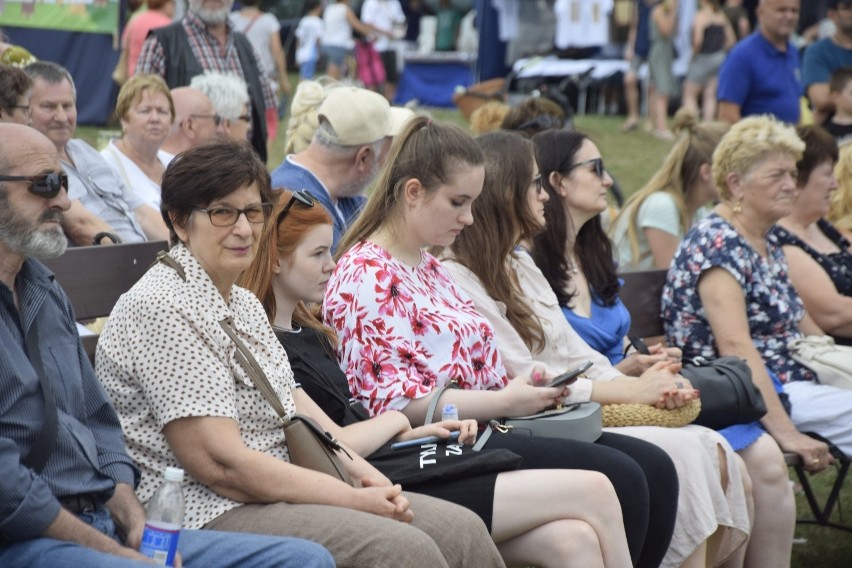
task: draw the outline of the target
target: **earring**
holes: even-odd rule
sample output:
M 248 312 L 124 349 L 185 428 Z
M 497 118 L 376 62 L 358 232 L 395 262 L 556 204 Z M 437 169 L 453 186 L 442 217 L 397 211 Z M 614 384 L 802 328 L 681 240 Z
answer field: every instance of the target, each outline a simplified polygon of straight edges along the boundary
M 734 215 L 738 214 L 742 212 L 742 199 L 741 199 L 736 202 L 732 208 L 732 211 Z

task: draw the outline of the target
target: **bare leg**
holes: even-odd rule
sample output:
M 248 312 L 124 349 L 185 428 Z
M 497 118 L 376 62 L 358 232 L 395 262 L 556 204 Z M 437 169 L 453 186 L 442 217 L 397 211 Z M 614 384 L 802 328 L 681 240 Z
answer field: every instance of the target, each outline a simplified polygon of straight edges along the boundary
M 795 502 L 789 479 L 788 471 L 781 450 L 769 434 L 764 434 L 753 444 L 740 452 L 749 472 L 753 484 L 754 514 L 752 533 L 745 560 L 745 567 L 758 567 L 771 566 L 781 568 L 790 566 L 792 544 L 795 528 Z
M 716 99 L 718 83 L 718 77 L 714 76 L 708 80 L 708 82 L 704 89 L 703 98 L 703 119 L 706 121 L 711 121 L 716 119 L 717 104 Z
M 752 495 L 752 482 L 747 470 L 746 465 L 742 458 L 737 453 L 736 458 L 736 462 L 742 478 L 749 516 L 752 526 L 754 521 L 754 503 Z M 742 545 L 733 552 L 729 557 L 719 564 L 719 568 L 742 568 L 745 561 L 745 557 L 748 547 L 748 541 L 744 541 Z M 722 550 L 728 549 L 724 541 L 731 537 L 731 532 L 727 531 L 720 546 Z
M 341 70 L 339 66 L 333 63 L 329 62 L 327 65 L 326 72 L 329 77 L 338 81 L 341 77 Z
M 635 72 L 629 71 L 624 77 L 624 91 L 628 114 L 627 118 L 621 127 L 623 131 L 633 130 L 638 125 L 639 119 L 639 101 L 638 78 Z
M 604 568 L 600 545 L 595 532 L 587 523 L 575 520 L 554 521 L 497 545 L 500 552 L 507 566 L 528 566 L 532 565 L 542 568 L 587 567 Z
M 492 538 L 499 548 L 505 542 L 517 561 L 527 564 L 538 563 L 541 558 L 551 558 L 554 566 L 565 565 L 575 559 L 563 555 L 565 551 L 560 541 L 568 540 L 564 537 L 557 539 L 546 537 L 554 528 L 549 523 L 567 521 L 579 521 L 591 528 L 599 544 L 597 549 L 602 558 L 602 565 L 608 567 L 628 567 L 632 565 L 624 531 L 621 509 L 613 487 L 605 475 L 592 471 L 570 470 L 523 470 L 499 474 L 495 487 L 494 506 L 492 524 Z M 585 529 L 579 530 L 577 523 L 570 523 L 573 532 L 583 533 Z M 535 542 L 537 546 L 529 548 L 521 545 L 527 542 Z M 587 542 L 590 537 L 580 534 L 579 538 Z
M 701 86 L 690 81 L 685 81 L 684 84 L 683 95 L 683 99 L 682 103 L 685 108 L 689 109 L 697 114 L 699 110 L 698 105 L 698 97 L 701 91 Z M 704 103 L 706 105 L 706 98 Z
M 664 140 L 673 140 L 674 136 L 667 126 L 668 94 L 655 93 L 651 100 L 652 104 L 651 109 L 651 121 L 653 129 L 653 134 L 658 138 Z

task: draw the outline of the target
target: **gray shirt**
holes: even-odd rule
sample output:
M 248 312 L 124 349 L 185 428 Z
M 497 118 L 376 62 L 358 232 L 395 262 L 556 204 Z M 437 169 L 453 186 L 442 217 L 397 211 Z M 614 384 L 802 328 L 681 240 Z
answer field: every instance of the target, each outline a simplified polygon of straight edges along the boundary
M 141 242 L 148 240 L 133 212 L 144 202 L 130 191 L 116 173 L 98 152 L 83 140 L 73 139 L 66 144 L 66 152 L 74 163 L 62 162 L 69 179 L 68 197 L 72 200 L 80 200 L 85 208 L 111 226 L 117 235 L 126 243 Z

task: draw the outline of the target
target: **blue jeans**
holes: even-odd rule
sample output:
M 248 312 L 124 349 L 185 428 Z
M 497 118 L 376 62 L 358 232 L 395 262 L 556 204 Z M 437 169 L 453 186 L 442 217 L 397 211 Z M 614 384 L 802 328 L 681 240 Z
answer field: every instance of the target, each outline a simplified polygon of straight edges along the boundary
M 182 530 L 179 542 L 179 548 L 185 568 L 269 568 L 273 567 L 300 568 L 331 568 L 335 565 L 330 553 L 320 545 L 307 540 L 287 537 L 275 537 L 204 530 Z M 0 544 L 0 566 L 11 568 L 39 567 L 45 568 L 151 568 L 151 564 L 131 560 L 104 553 L 69 542 L 46 538 L 38 538 L 26 541 Z M 120 542 L 113 521 L 106 509 L 77 515 L 82 520 L 101 532 Z

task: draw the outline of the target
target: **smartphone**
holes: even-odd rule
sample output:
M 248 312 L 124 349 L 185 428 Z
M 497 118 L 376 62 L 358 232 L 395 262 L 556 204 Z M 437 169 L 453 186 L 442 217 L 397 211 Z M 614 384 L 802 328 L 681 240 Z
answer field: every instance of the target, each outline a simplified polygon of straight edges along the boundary
M 644 355 L 650 355 L 650 352 L 645 342 L 641 338 L 633 336 L 635 337 L 629 337 L 629 342 L 639 354 Z
M 454 431 L 450 433 L 449 438 L 441 438 L 437 436 L 430 436 L 404 441 L 395 443 L 391 445 L 391 450 L 397 450 L 420 445 L 425 444 L 443 442 L 451 443 L 457 441 L 460 435 L 460 431 Z
M 592 361 L 586 361 L 586 362 L 575 368 L 558 376 L 548 383 L 539 386 L 552 387 L 556 387 L 569 385 L 576 381 L 579 375 L 588 370 L 592 365 Z

